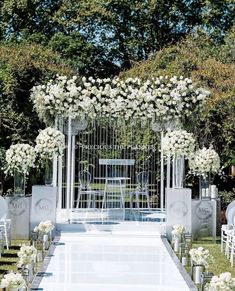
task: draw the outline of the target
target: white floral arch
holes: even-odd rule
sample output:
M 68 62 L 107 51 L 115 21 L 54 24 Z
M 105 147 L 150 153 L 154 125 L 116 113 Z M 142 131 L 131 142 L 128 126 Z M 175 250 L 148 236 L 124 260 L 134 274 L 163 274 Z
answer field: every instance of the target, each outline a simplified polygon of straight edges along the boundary
M 172 129 L 182 120 L 199 111 L 205 103 L 210 93 L 207 90 L 197 87 L 190 78 L 161 76 L 157 78 L 152 78 L 148 80 L 142 80 L 138 78 L 129 78 L 125 80 L 118 78 L 94 79 L 93 77 L 85 78 L 87 77 L 80 78 L 76 76 L 69 78 L 65 76 L 56 76 L 56 78 L 51 80 L 46 84 L 36 86 L 32 88 L 31 97 L 36 111 L 40 119 L 47 123 L 53 121 L 55 122 L 55 127 L 60 130 L 62 120 L 67 122 L 67 185 L 66 200 L 67 210 L 71 209 L 71 195 L 73 180 L 71 174 L 73 170 L 71 167 L 74 156 L 73 150 L 73 145 L 72 124 L 74 119 L 87 120 L 96 120 L 100 121 L 105 120 L 119 119 L 129 123 L 139 120 L 144 121 L 151 119 L 153 124 L 152 129 L 155 131 L 161 131 L 163 138 L 163 130 L 169 127 Z M 54 185 L 58 184 L 59 192 L 59 199 L 61 199 L 62 183 L 60 178 L 62 174 L 62 157 L 54 158 Z M 163 151 L 161 147 L 161 207 L 162 211 L 164 207 L 164 188 Z M 81 129 L 84 124 L 80 123 Z

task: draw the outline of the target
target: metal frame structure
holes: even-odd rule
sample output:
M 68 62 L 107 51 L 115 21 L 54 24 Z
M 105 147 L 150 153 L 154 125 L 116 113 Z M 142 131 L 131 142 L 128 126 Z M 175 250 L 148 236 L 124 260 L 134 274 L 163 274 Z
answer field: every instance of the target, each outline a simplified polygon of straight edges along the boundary
M 73 208 L 74 202 L 74 185 L 75 181 L 74 177 L 75 171 L 75 139 L 76 133 L 74 134 L 72 127 L 72 117 L 69 117 L 66 123 L 62 118 L 55 118 L 55 127 L 63 132 L 63 128 L 67 128 L 67 139 L 66 162 L 67 166 L 66 180 L 67 184 L 65 201 L 67 217 L 69 217 L 69 211 Z M 152 129 L 155 133 L 159 132 L 161 136 L 161 145 L 160 150 L 161 150 L 160 179 L 160 210 L 163 212 L 165 209 L 165 187 L 170 189 L 171 179 L 171 174 L 173 174 L 171 170 L 171 161 L 169 156 L 167 159 L 166 184 L 165 186 L 164 163 L 164 159 L 163 146 L 162 142 L 165 130 L 170 128 L 166 125 L 162 126 L 162 125 L 156 123 L 152 125 Z M 53 186 L 58 187 L 57 211 L 62 209 L 62 204 L 63 170 L 62 171 L 63 163 L 63 157 L 59 156 L 54 158 L 53 165 Z M 83 130 L 86 128 L 81 128 L 80 131 Z

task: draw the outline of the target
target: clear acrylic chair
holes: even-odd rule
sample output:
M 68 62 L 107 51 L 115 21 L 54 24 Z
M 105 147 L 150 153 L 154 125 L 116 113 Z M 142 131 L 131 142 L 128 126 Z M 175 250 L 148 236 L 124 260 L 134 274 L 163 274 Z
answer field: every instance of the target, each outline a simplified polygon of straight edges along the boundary
M 8 210 L 8 206 L 6 201 L 1 195 L 0 198 L 0 229 L 2 230 L 6 245 L 7 250 L 9 250 L 9 246 L 11 243 L 11 220 L 9 219 L 7 219 Z
M 103 191 L 95 190 L 91 189 L 91 173 L 86 170 L 82 170 L 84 171 L 80 171 L 78 176 L 79 180 L 79 185 L 78 196 L 76 206 L 76 208 L 79 208 L 79 204 L 81 201 L 82 196 L 84 195 L 88 198 L 86 207 L 89 208 L 91 208 L 91 201 L 93 207 L 96 207 L 96 197 L 99 196 L 103 196 Z
M 130 193 L 130 207 L 133 208 L 133 200 L 134 196 L 136 199 L 136 203 L 138 210 L 140 207 L 140 196 L 145 196 L 147 200 L 147 206 L 150 211 L 150 199 L 148 186 L 149 176 L 149 172 L 147 171 L 141 171 L 143 172 L 139 172 L 136 177 L 137 181 L 137 186 L 135 191 Z

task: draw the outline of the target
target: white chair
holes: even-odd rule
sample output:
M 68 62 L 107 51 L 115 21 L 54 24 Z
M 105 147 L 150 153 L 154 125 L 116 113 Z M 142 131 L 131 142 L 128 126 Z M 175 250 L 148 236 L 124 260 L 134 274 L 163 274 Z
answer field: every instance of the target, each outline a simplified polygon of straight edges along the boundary
M 8 213 L 8 206 L 6 201 L 1 195 L 0 197 L 0 228 L 2 229 L 6 244 L 7 250 L 9 250 L 9 243 L 11 243 L 11 220 L 6 218 Z
M 133 208 L 133 198 L 136 197 L 136 202 L 138 210 L 139 208 L 139 206 L 140 196 L 145 196 L 147 200 L 147 204 L 149 211 L 150 209 L 150 199 L 148 187 L 149 173 L 150 172 L 144 171 L 143 171 L 137 174 L 137 187 L 135 191 L 130 193 L 130 207 Z
M 234 263 L 235 246 L 235 235 L 233 234 L 230 239 L 231 241 L 231 245 L 230 243 L 231 249 L 230 247 L 231 251 L 230 256 L 229 260 L 230 258 L 231 267 L 233 267 Z
M 228 259 L 230 259 L 230 255 L 232 250 L 232 244 L 234 236 L 234 229 L 230 229 L 232 230 L 227 230 L 227 236 L 226 243 L 225 254 Z
M 225 246 L 225 251 L 226 251 L 227 235 L 228 231 L 233 229 L 233 225 L 227 224 L 226 225 L 222 225 L 221 230 L 221 250 L 222 254 L 224 250 L 224 244 Z
M 87 204 L 86 206 L 87 208 L 91 208 L 91 201 L 92 203 L 93 208 L 96 207 L 96 197 L 99 196 L 103 196 L 103 191 L 96 190 L 92 190 L 90 185 L 91 181 L 91 175 L 88 171 L 84 170 L 79 172 L 79 181 L 80 187 L 79 185 L 78 196 L 76 206 L 76 208 L 78 208 L 82 195 L 86 195 L 88 198 Z

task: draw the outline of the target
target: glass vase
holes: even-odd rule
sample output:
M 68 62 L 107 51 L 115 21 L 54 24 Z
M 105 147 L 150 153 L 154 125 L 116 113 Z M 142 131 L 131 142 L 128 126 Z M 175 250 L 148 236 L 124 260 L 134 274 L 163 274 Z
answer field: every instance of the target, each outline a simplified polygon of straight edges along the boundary
M 49 238 L 48 234 L 44 234 L 43 237 L 43 244 L 44 250 L 48 250 L 49 248 Z
M 203 270 L 203 266 L 199 265 L 197 265 L 193 267 L 193 280 L 195 284 L 201 284 L 201 277 Z
M 182 188 L 184 187 L 185 173 L 185 160 L 184 156 L 176 156 L 173 161 L 173 181 L 173 188 Z
M 14 174 L 14 194 L 17 196 L 25 196 L 25 174 L 17 171 L 15 171 Z
M 200 176 L 199 181 L 199 189 L 200 199 L 210 199 L 210 181 L 209 177 L 205 176 Z
M 48 160 L 50 159 L 46 160 L 45 165 L 45 185 L 48 186 L 52 186 L 53 182 L 53 160 Z

